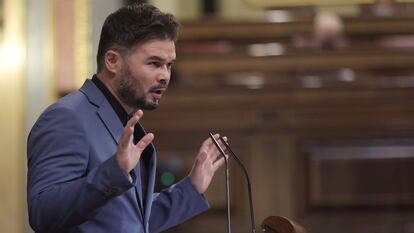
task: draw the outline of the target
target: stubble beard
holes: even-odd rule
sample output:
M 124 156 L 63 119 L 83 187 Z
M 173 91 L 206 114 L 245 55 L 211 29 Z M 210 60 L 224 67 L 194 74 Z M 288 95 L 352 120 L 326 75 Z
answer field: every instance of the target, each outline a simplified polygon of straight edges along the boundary
M 138 80 L 134 79 L 130 70 L 127 65 L 123 70 L 120 77 L 116 83 L 117 92 L 121 100 L 127 105 L 132 108 L 136 110 L 140 109 L 149 110 L 153 110 L 157 108 L 160 102 L 157 100 L 153 102 L 147 101 L 145 97 L 145 91 L 142 87 Z

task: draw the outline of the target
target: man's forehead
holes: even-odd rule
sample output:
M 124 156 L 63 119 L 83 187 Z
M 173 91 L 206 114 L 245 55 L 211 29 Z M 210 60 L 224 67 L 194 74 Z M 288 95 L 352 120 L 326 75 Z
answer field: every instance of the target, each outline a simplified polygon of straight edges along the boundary
M 143 55 L 147 58 L 155 59 L 160 60 L 175 60 L 176 58 L 175 45 L 174 41 L 169 40 L 165 40 L 153 39 L 155 40 L 150 40 L 143 43 L 138 44 L 135 48 L 134 51 Z

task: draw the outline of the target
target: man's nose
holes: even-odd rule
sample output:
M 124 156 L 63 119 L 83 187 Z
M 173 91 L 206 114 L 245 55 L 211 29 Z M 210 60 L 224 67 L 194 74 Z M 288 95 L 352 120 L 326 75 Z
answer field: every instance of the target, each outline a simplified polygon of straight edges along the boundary
M 170 67 L 164 66 L 163 67 L 163 68 L 161 72 L 158 76 L 158 82 L 160 82 L 160 83 L 165 85 L 168 84 L 168 83 L 170 79 L 171 73 L 171 69 L 168 68 Z

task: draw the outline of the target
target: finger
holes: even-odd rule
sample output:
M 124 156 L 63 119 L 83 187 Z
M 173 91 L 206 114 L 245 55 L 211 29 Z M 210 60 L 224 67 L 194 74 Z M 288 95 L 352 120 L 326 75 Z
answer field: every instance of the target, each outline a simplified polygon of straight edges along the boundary
M 202 143 L 202 147 L 207 148 L 214 144 L 211 138 L 210 137 L 208 138 Z M 213 137 L 217 140 L 219 139 L 220 135 L 218 134 L 214 134 Z
M 135 126 L 142 117 L 143 115 L 143 111 L 141 110 L 139 110 L 134 113 L 134 114 L 127 123 L 126 127 L 135 127 Z
M 148 145 L 152 142 L 154 138 L 154 134 L 150 133 L 147 133 L 136 145 L 137 148 L 140 154 L 141 154 Z
M 142 118 L 143 114 L 142 110 L 138 110 L 131 118 L 127 123 L 124 129 L 118 144 L 119 144 L 121 148 L 125 148 L 129 145 L 128 144 L 132 143 L 133 139 L 134 128 L 135 126 L 141 118 Z
M 216 148 L 214 149 L 216 150 L 211 151 L 209 154 L 209 159 L 213 162 L 214 162 L 220 158 L 221 157 L 223 157 L 220 151 Z
M 216 145 L 211 145 L 208 151 L 209 151 L 210 158 L 214 161 L 218 159 L 221 155 L 221 151 L 218 149 Z M 226 153 L 226 149 L 227 151 L 225 144 L 220 140 L 218 143 L 220 148 L 221 148 L 224 153 Z
M 134 127 L 125 127 L 122 134 L 120 139 L 118 143 L 119 144 L 119 148 L 122 152 L 123 151 L 127 148 L 130 143 L 132 143 L 134 130 Z
M 222 137 L 221 136 L 219 142 L 218 140 L 220 147 L 226 155 L 227 153 L 227 148 L 228 142 L 227 144 L 228 138 L 225 136 Z M 221 156 L 221 153 L 220 153 L 216 155 L 217 157 Z M 224 139 L 224 143 L 223 141 Z M 218 152 L 220 152 L 219 150 Z
M 211 160 L 213 164 L 220 160 L 221 159 L 225 157 L 220 153 L 219 153 L 213 158 L 212 156 Z
M 225 157 L 221 156 L 223 157 L 220 158 L 212 164 L 212 168 L 214 172 L 216 171 L 224 164 L 225 160 L 226 158 L 227 160 L 227 156 Z
M 217 148 L 215 144 L 211 138 L 210 138 L 206 140 L 204 145 L 206 149 L 206 151 L 209 155 L 210 154 L 215 150 L 217 150 Z M 214 134 L 213 136 L 220 146 L 222 149 L 223 148 L 222 145 L 220 145 L 220 139 L 219 141 L 220 135 L 218 134 Z

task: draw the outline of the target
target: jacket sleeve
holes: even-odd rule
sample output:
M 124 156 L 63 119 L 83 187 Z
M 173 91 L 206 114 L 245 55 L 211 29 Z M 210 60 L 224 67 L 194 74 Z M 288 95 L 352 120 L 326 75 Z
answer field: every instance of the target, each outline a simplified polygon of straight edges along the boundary
M 98 212 L 99 208 L 134 185 L 120 169 L 114 156 L 110 158 L 92 170 L 88 171 L 87 167 L 89 156 L 89 143 L 81 122 L 73 111 L 62 107 L 54 107 L 45 111 L 33 127 L 30 133 L 27 146 L 28 164 L 28 176 L 27 191 L 29 218 L 30 225 L 37 232 L 57 232 L 83 222 Z
M 149 224 L 150 232 L 153 233 L 159 232 L 165 230 L 181 223 L 196 215 L 197 215 L 207 210 L 209 206 L 207 199 L 195 189 L 188 176 L 176 184 L 155 195 L 152 206 Z

